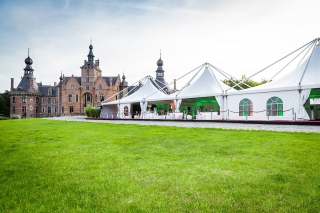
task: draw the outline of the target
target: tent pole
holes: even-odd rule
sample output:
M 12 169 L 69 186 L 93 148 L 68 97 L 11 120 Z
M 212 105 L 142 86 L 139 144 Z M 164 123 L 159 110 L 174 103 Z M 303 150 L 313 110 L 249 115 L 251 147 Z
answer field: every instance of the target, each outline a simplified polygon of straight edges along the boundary
M 234 80 L 238 80 L 238 79 L 229 74 L 214 66 L 209 63 L 209 65 L 219 72 L 220 73 L 229 80 L 236 84 L 237 83 L 233 81 L 232 78 L 236 79 Z M 243 83 L 243 84 L 249 87 L 252 87 L 244 82 Z M 240 85 L 238 86 L 241 87 L 243 89 Z M 230 77 L 227 76 L 229 75 Z
M 301 87 L 301 81 L 303 80 L 304 76 L 309 64 L 312 54 L 316 45 L 314 45 L 313 48 L 312 52 L 309 58 L 306 66 L 303 73 L 299 82 L 299 87 Z
M 220 88 L 223 93 L 224 91 L 222 87 L 221 87 L 220 83 L 217 79 L 210 67 L 209 65 L 208 67 L 215 79 L 217 81 Z
M 195 77 L 203 68 L 207 63 L 204 63 L 197 73 L 190 79 L 192 80 L 189 80 L 187 84 L 178 92 L 176 96 L 190 83 Z
M 235 82 L 231 79 L 229 78 L 221 72 L 215 68 L 215 67 L 210 64 L 209 63 L 209 68 L 212 73 L 214 76 L 216 80 L 219 84 L 219 86 L 223 92 L 223 90 L 220 84 L 220 83 L 217 79 L 210 67 L 211 66 L 217 71 L 225 77 L 232 81 L 235 85 L 237 83 Z M 239 85 L 239 86 L 242 90 L 244 88 Z
M 281 72 L 293 61 L 304 52 L 307 48 L 312 47 L 312 43 L 310 44 L 303 50 L 295 57 L 287 64 L 279 71 L 269 80 L 270 83 L 273 79 L 274 78 Z M 305 55 L 309 52 L 311 48 L 310 48 Z M 301 60 L 299 63 L 300 65 Z M 305 57 L 304 55 L 303 59 Z

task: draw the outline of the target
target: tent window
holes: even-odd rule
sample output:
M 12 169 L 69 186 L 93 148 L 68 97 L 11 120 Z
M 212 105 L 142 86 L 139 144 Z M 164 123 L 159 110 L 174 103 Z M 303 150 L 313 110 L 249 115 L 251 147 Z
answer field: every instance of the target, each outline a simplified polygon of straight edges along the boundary
M 239 116 L 252 116 L 253 114 L 253 105 L 251 100 L 246 98 L 244 99 L 242 99 L 239 104 Z
M 127 116 L 128 116 L 128 107 L 126 105 L 124 108 L 124 115 Z
M 267 101 L 266 108 L 267 116 L 283 116 L 283 101 L 278 97 L 272 97 Z

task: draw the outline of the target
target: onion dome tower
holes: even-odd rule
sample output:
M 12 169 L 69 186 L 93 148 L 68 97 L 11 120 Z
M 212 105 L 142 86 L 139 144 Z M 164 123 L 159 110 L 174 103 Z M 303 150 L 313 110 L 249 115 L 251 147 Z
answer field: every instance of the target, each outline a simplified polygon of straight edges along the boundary
M 24 71 L 24 75 L 33 75 L 33 71 L 34 71 L 32 67 L 33 61 L 30 57 L 29 54 L 29 48 L 28 50 L 28 56 L 25 60 L 26 67 L 24 69 L 25 73 Z
M 88 62 L 91 61 L 93 62 L 94 60 L 94 55 L 92 49 L 93 49 L 92 42 L 89 47 L 88 61 Z
M 28 56 L 25 60 L 26 67 L 24 69 L 24 75 L 21 80 L 18 86 L 18 90 L 21 91 L 31 93 L 40 93 L 40 91 L 33 74 L 34 69 L 32 68 L 33 60 L 30 58 L 29 53 L 29 48 L 28 50 Z

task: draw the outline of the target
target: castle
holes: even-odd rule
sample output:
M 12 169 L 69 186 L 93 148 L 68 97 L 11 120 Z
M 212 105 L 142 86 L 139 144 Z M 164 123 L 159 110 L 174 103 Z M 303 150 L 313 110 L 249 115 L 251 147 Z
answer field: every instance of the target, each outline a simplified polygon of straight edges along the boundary
M 44 85 L 41 83 L 37 83 L 34 74 L 34 69 L 32 68 L 33 60 L 30 58 L 28 50 L 28 56 L 25 60 L 26 67 L 24 69 L 24 74 L 18 86 L 14 89 L 14 79 L 11 77 L 10 100 L 10 117 L 24 117 L 28 118 L 35 117 L 49 116 L 80 115 L 84 113 L 84 108 L 90 104 L 94 106 L 100 106 L 102 101 L 106 99 L 109 101 L 113 101 L 118 99 L 127 94 L 128 90 L 132 92 L 124 75 L 122 77 L 122 82 L 119 74 L 116 76 L 102 76 L 102 71 L 99 66 L 99 60 L 94 60 L 93 47 L 90 43 L 87 59 L 80 68 L 81 70 L 81 76 L 65 76 L 61 74 L 58 84 L 54 82 L 53 86 L 49 85 Z M 163 63 L 161 56 L 157 63 L 158 67 L 156 71 L 156 78 L 165 84 L 164 76 Z

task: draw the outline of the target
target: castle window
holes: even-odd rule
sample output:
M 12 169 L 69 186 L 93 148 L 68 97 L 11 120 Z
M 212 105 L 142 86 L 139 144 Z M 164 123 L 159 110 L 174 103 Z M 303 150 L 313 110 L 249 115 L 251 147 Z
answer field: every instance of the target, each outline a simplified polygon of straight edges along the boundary
M 26 106 L 22 106 L 22 112 L 23 114 L 26 113 Z
M 12 97 L 12 103 L 15 103 L 15 97 Z
M 56 99 L 52 99 L 54 100 L 54 103 L 56 103 Z
M 86 90 L 89 90 L 89 85 L 86 85 Z
M 95 101 L 96 103 L 98 98 L 96 97 L 98 97 L 96 93 L 95 97 Z
M 39 102 L 39 97 L 36 97 L 36 104 L 40 103 Z
M 51 104 L 52 103 L 51 98 L 48 98 L 48 104 Z
M 12 114 L 13 113 L 17 112 L 15 110 L 15 106 L 13 106 L 12 110 Z
M 72 102 L 72 94 L 69 94 L 69 100 L 68 98 L 69 102 Z
M 78 102 L 78 93 L 76 96 L 76 102 Z
M 44 101 L 45 101 L 43 97 L 42 102 L 44 105 Z
M 36 106 L 36 114 L 40 113 L 39 112 L 39 108 L 40 107 Z
M 162 72 L 158 72 L 158 76 L 163 76 L 163 73 Z
M 48 91 L 48 95 L 52 95 L 52 90 L 50 88 Z
M 89 82 L 89 77 L 86 77 L 86 82 Z
M 26 96 L 23 96 L 22 99 L 22 103 L 26 103 L 26 98 L 27 100 Z
M 74 84 L 71 84 L 71 89 L 74 90 Z
M 278 97 L 272 97 L 267 101 L 266 108 L 267 116 L 283 116 L 283 101 Z
M 64 106 L 62 106 L 62 113 L 64 113 Z
M 104 101 L 104 94 L 101 94 L 100 97 L 100 101 Z
M 244 99 L 242 99 L 239 104 L 239 116 L 252 116 L 253 114 L 252 109 L 253 111 L 253 105 L 251 100 L 246 98 Z
M 90 72 L 88 69 L 86 72 L 86 73 L 89 77 Z
M 48 107 L 47 111 L 48 109 L 48 114 L 51 114 L 51 107 Z
M 73 106 L 69 106 L 69 112 L 72 113 L 74 112 L 74 110 Z
M 102 90 L 102 84 L 99 84 L 98 87 L 99 90 Z
M 43 106 L 42 108 L 42 113 L 46 112 L 45 111 L 45 108 Z

